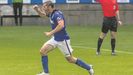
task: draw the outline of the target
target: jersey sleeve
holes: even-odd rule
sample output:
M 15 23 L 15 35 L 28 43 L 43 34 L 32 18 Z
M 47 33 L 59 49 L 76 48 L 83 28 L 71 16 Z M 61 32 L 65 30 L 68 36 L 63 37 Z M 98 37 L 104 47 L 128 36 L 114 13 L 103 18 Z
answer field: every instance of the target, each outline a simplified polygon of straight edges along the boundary
M 116 10 L 114 11 L 118 11 L 119 9 L 118 3 L 116 3 Z
M 57 21 L 63 20 L 63 16 L 59 13 L 56 13 L 55 18 L 54 18 L 57 23 L 59 22 Z

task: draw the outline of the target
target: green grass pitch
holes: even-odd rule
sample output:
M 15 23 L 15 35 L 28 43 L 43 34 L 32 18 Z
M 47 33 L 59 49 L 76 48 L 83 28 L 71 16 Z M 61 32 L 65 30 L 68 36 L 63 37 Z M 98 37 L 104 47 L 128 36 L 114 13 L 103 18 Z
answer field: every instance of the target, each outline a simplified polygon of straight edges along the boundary
M 133 29 L 132 25 L 126 25 L 118 28 L 117 41 L 116 49 L 117 51 L 117 56 L 111 56 L 110 43 L 110 34 L 106 37 L 103 43 L 102 48 L 102 53 L 100 56 L 96 56 L 95 51 L 97 43 L 97 41 L 101 27 L 99 26 L 91 25 L 93 26 L 68 26 L 67 31 L 68 31 L 71 38 L 71 43 L 74 50 L 73 55 L 81 59 L 94 66 L 95 74 L 96 75 L 133 75 Z M 39 50 L 40 48 L 43 44 L 45 42 L 49 39 L 48 37 L 44 36 L 43 32 L 45 31 L 49 31 L 51 27 L 47 26 L 25 26 L 27 25 L 20 27 L 12 26 L 8 26 L 0 27 L 0 75 L 35 75 L 42 70 L 40 59 Z M 49 53 L 49 60 L 50 74 L 53 75 L 88 75 L 88 72 L 85 70 L 76 66 L 76 65 L 68 63 L 65 59 L 61 52 L 57 49 L 53 50 L 55 51 Z

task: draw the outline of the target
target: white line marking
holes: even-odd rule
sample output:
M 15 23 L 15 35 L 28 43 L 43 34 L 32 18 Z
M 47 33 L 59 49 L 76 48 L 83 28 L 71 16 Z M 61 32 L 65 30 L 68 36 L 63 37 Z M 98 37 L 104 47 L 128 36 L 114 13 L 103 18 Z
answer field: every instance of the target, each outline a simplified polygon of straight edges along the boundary
M 78 48 L 91 49 L 96 50 L 96 48 L 87 47 L 83 46 L 71 46 L 77 48 Z M 133 52 L 120 51 L 116 50 L 116 52 L 121 53 L 129 54 L 133 54 Z M 104 51 L 111 51 L 108 49 L 101 49 Z

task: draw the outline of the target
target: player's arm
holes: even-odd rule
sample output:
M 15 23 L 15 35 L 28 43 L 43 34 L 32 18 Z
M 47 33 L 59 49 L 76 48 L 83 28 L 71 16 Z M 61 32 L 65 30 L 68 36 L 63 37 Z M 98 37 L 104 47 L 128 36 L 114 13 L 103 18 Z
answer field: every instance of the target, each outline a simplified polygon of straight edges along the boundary
M 120 18 L 120 14 L 118 4 L 116 4 L 116 14 L 117 20 L 120 26 L 121 24 L 122 26 L 122 22 Z
M 55 29 L 49 32 L 45 32 L 46 37 L 47 36 L 51 36 L 60 31 L 64 28 L 64 20 L 62 19 L 58 21 L 58 24 Z
M 116 11 L 117 20 L 120 21 L 121 21 L 120 17 L 119 10 Z
M 41 10 L 43 9 L 37 5 L 34 5 L 33 8 L 39 15 L 41 17 L 45 17 L 46 15 L 45 11 Z

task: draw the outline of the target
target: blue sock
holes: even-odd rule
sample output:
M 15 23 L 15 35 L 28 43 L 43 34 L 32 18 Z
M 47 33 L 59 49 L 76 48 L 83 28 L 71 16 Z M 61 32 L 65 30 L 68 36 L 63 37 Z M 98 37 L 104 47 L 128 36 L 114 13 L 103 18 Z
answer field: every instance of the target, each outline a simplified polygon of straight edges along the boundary
M 43 69 L 45 73 L 49 73 L 48 64 L 48 56 L 42 56 L 42 63 Z
M 90 66 L 81 60 L 79 59 L 78 58 L 75 64 L 87 70 L 90 70 Z

